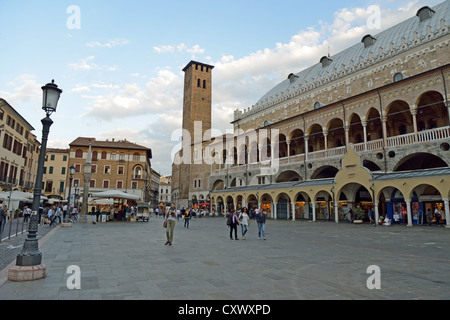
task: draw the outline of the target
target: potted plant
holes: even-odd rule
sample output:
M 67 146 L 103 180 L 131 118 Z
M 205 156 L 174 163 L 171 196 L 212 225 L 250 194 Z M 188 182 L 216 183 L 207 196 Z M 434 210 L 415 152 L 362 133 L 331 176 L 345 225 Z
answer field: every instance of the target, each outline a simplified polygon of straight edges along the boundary
M 358 206 L 355 210 L 354 212 L 357 219 L 354 220 L 354 224 L 355 223 L 359 224 L 363 222 L 363 218 L 364 219 L 366 215 L 365 210 Z

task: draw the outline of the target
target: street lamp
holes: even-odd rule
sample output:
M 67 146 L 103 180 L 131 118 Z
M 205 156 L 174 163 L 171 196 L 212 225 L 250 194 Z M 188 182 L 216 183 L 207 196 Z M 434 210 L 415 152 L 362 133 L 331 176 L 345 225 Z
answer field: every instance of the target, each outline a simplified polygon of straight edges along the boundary
M 56 111 L 57 105 L 62 91 L 53 81 L 40 88 L 43 90 L 43 97 L 42 108 L 46 113 L 46 117 L 40 121 L 43 125 L 42 143 L 38 161 L 38 168 L 36 178 L 32 208 L 32 213 L 30 220 L 27 238 L 20 253 L 16 256 L 16 266 L 9 270 L 8 278 L 14 281 L 35 280 L 45 277 L 46 266 L 41 264 L 42 259 L 42 255 L 38 248 L 38 241 L 36 237 L 38 229 L 38 216 L 41 194 L 44 165 L 48 136 L 53 121 L 49 118 L 51 114 Z
M 62 226 L 67 227 L 71 226 L 70 220 L 69 218 L 71 210 L 71 190 L 73 178 L 73 176 L 75 173 L 75 167 L 72 165 L 69 169 L 69 176 L 70 174 L 69 181 L 69 185 L 68 202 L 67 210 L 66 214 L 64 218 L 64 222 L 62 225 Z

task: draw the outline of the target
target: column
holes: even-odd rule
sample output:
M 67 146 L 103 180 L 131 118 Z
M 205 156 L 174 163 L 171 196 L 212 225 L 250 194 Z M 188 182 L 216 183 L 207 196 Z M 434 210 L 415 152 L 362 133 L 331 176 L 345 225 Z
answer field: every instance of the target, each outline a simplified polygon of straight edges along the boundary
M 290 141 L 291 143 L 290 139 L 286 139 L 287 149 L 287 154 L 288 162 L 289 164 L 290 152 Z
M 350 127 L 347 122 L 346 120 L 345 127 L 345 144 L 346 148 L 348 148 L 349 140 L 349 131 Z
M 412 219 L 411 204 L 411 200 L 409 199 L 405 199 L 405 200 L 407 207 L 407 226 L 412 226 Z
M 367 127 L 367 121 L 362 121 L 363 130 L 364 142 L 364 151 L 368 150 L 367 149 L 367 130 L 366 125 Z
M 413 121 L 414 137 L 414 142 L 417 142 L 417 121 L 416 117 L 417 113 L 417 108 L 415 106 L 411 106 L 414 107 L 411 111 L 411 113 Z
M 334 208 L 335 222 L 338 223 L 339 223 L 338 212 L 338 201 L 334 201 Z
M 378 201 L 375 201 L 374 204 L 374 217 L 376 225 L 378 225 L 379 216 Z M 391 222 L 392 224 L 392 221 Z
M 324 140 L 325 151 L 327 151 L 328 147 L 327 149 L 327 138 L 328 132 L 324 130 L 323 132 Z
M 316 220 L 316 205 L 315 207 L 316 203 L 315 202 L 311 202 L 312 208 L 312 212 L 313 216 L 312 221 L 315 222 Z
M 275 221 L 277 218 L 277 204 L 276 202 L 272 202 L 272 206 L 273 218 Z
M 292 221 L 295 221 L 295 205 L 296 205 L 295 201 L 291 201 L 292 215 Z M 447 220 L 448 222 L 448 219 Z
M 384 145 L 387 146 L 387 125 L 386 127 L 387 120 L 387 116 L 383 116 L 382 119 L 382 129 Z
M 446 228 L 450 228 L 450 212 L 449 203 L 449 199 L 445 198 L 443 199 L 444 203 L 445 212 L 446 222 Z
M 307 162 L 308 158 L 308 149 L 309 135 L 305 135 L 304 137 L 305 149 L 305 159 Z

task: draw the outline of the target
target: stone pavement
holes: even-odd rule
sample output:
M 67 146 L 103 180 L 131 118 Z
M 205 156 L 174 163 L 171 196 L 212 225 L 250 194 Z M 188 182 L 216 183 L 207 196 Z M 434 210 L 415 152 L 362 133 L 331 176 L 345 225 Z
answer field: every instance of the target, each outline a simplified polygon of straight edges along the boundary
M 269 220 L 266 227 L 267 240 L 257 240 L 257 225 L 252 219 L 247 240 L 231 240 L 224 218 L 203 218 L 191 221 L 189 229 L 184 228 L 182 219 L 175 226 L 174 246 L 165 246 L 165 231 L 162 227 L 162 218 L 151 217 L 150 222 L 112 222 L 82 225 L 76 223 L 70 228 L 55 228 L 40 247 L 47 270 L 47 278 L 31 282 L 0 282 L 0 300 L 11 299 L 94 299 L 113 300 L 117 299 L 178 300 L 220 300 L 363 299 L 450 299 L 450 229 L 437 226 L 387 226 L 355 225 L 347 223 Z M 79 265 L 81 277 L 81 289 L 69 289 L 66 282 L 72 274 L 66 272 L 69 265 Z M 381 289 L 368 289 L 367 281 L 373 274 L 366 272 L 371 264 L 379 267 Z

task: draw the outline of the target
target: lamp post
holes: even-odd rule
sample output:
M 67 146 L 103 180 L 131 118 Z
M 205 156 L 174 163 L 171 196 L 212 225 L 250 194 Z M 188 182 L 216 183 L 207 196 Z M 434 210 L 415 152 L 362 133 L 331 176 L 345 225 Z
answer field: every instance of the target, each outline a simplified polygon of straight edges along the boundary
M 36 178 L 32 208 L 32 214 L 30 218 L 28 234 L 21 252 L 16 256 L 16 266 L 10 269 L 8 275 L 8 279 L 14 281 L 23 281 L 40 279 L 45 277 L 46 266 L 42 264 L 42 255 L 38 248 L 38 241 L 36 237 L 38 229 L 38 214 L 40 202 L 43 176 L 44 165 L 48 136 L 53 121 L 49 118 L 51 114 L 56 111 L 57 105 L 62 91 L 53 81 L 40 88 L 43 90 L 43 101 L 42 108 L 46 113 L 46 117 L 41 120 L 43 127 L 42 142 L 38 162 L 38 168 Z
M 60 225 L 63 227 L 69 227 L 72 225 L 69 218 L 71 210 L 71 190 L 73 178 L 73 176 L 75 172 L 75 167 L 72 165 L 69 169 L 69 176 L 70 174 L 69 181 L 69 185 L 68 202 L 67 210 L 66 214 L 64 218 L 64 222 Z

